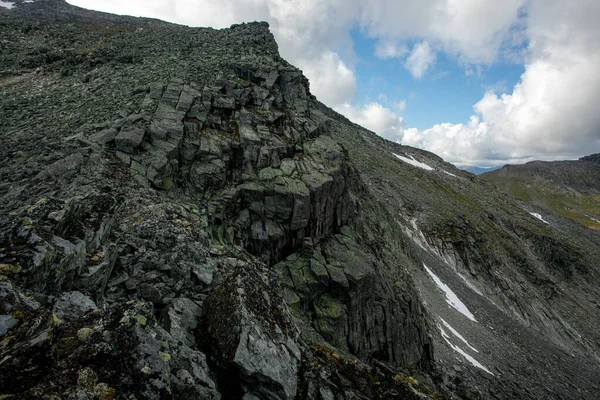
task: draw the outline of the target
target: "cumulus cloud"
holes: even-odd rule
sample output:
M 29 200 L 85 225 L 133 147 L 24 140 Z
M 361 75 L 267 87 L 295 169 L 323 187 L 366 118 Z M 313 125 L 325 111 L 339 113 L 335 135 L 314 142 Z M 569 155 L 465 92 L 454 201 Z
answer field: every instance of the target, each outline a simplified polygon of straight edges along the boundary
M 410 72 L 413 77 L 418 79 L 422 78 L 425 73 L 434 63 L 436 59 L 435 53 L 432 50 L 428 42 L 424 41 L 414 46 L 412 51 L 404 64 L 405 68 Z
M 310 87 L 311 91 L 318 99 L 326 104 L 333 106 L 345 103 L 351 100 L 356 91 L 356 86 L 355 77 L 353 71 L 342 61 L 337 53 L 327 52 L 322 54 L 320 58 L 316 60 L 300 60 L 300 65 L 304 65 L 303 73 L 310 79 Z
M 372 102 L 361 107 L 356 107 L 347 103 L 335 108 L 335 110 L 345 115 L 354 122 L 390 140 L 397 141 L 402 137 L 402 132 L 404 127 L 403 118 L 389 109 L 376 102 Z
M 538 0 L 533 2 L 530 12 L 531 18 L 528 28 L 530 41 L 529 60 L 519 83 L 512 89 L 512 93 L 497 94 L 489 90 L 480 101 L 474 105 L 475 114 L 467 124 L 440 124 L 425 130 L 408 129 L 404 131 L 402 142 L 435 152 L 450 161 L 462 164 L 521 162 L 542 158 L 549 159 L 574 158 L 584 154 L 600 151 L 600 114 L 597 109 L 600 93 L 600 55 L 598 51 L 600 40 L 600 29 L 591 15 L 600 15 L 600 5 L 594 0 L 580 0 L 569 3 L 569 13 L 564 13 L 566 3 L 557 0 L 545 1 Z
M 400 58 L 408 53 L 408 50 L 406 46 L 402 44 L 397 44 L 393 42 L 389 41 L 380 42 L 376 45 L 375 54 L 376 56 L 382 59 Z

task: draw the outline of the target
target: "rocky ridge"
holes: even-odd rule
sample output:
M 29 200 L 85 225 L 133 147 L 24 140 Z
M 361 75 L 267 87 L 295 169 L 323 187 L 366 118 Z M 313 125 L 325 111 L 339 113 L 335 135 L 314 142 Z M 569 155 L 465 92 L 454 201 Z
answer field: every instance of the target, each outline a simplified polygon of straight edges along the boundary
M 85 11 L 58 0 L 39 0 L 0 12 L 5 50 L 0 56 L 2 103 L 2 158 L 10 161 L 0 169 L 0 394 L 3 398 L 136 399 L 189 398 L 239 399 L 482 398 L 594 398 L 599 392 L 592 380 L 598 370 L 598 281 L 599 239 L 592 233 L 578 240 L 567 238 L 572 227 L 558 219 L 550 229 L 474 176 L 457 170 L 432 154 L 390 143 L 339 116 L 313 98 L 303 73 L 280 58 L 266 23 L 241 24 L 224 30 L 201 29 Z M 424 269 L 423 262 L 450 284 L 475 312 L 479 326 L 452 313 Z M 440 331 L 441 318 L 461 330 L 480 350 L 488 372 L 456 353 L 457 342 Z M 432 166 L 430 172 L 402 162 L 394 154 L 415 158 Z M 495 345 L 507 352 L 495 356 Z
M 529 205 L 533 212 L 551 210 L 565 217 L 570 218 L 594 230 L 600 230 L 600 216 L 598 212 L 600 189 L 600 168 L 598 164 L 598 153 L 575 160 L 548 162 L 536 161 L 520 165 L 508 165 L 498 170 L 483 174 L 481 177 L 503 190 Z

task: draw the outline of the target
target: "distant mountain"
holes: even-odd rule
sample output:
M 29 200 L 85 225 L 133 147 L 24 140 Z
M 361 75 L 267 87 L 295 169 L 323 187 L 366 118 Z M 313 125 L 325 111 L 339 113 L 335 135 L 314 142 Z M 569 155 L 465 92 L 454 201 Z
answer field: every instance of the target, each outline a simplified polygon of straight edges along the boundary
M 547 162 L 535 161 L 520 165 L 507 165 L 497 170 L 483 174 L 481 177 L 519 199 L 535 206 L 547 208 L 596 230 L 600 230 L 600 154 L 593 154 L 576 160 Z
M 485 167 L 469 166 L 459 167 L 459 169 L 469 172 L 473 174 L 478 175 L 496 170 L 503 167 L 500 165 L 496 165 L 498 166 Z

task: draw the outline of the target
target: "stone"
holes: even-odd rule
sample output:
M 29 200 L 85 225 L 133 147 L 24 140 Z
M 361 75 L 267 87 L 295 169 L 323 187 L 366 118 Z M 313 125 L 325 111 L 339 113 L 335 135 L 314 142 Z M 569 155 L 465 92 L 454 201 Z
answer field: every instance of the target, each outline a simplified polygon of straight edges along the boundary
M 231 97 L 227 96 L 218 96 L 214 98 L 213 102 L 213 106 L 217 108 L 221 108 L 225 109 L 234 110 L 235 108 L 235 99 Z
M 11 316 L 7 315 L 0 315 L 0 337 L 2 337 L 7 334 L 7 332 L 15 327 L 19 324 L 19 320 Z
M 118 134 L 115 138 L 115 144 L 118 149 L 126 153 L 132 154 L 141 144 L 144 138 L 145 130 L 140 128 L 133 128 L 123 128 Z
M 89 297 L 78 291 L 71 292 L 65 292 L 58 298 L 53 307 L 53 313 L 60 319 L 66 321 L 75 321 L 80 319 L 90 312 L 97 310 L 97 306 Z
M 110 129 L 104 130 L 94 134 L 89 137 L 89 140 L 96 143 L 100 145 L 104 145 L 109 143 L 113 141 L 117 135 L 118 133 L 117 129 L 111 128 Z
M 295 397 L 297 390 L 297 377 L 298 365 L 301 355 L 296 339 L 297 334 L 281 297 L 269 283 L 275 278 L 269 276 L 266 270 L 261 273 L 258 267 L 240 266 L 214 290 L 205 301 L 209 336 L 214 350 L 224 355 L 222 359 L 223 367 L 237 369 L 241 379 L 253 388 L 255 396 L 290 400 Z
M 80 153 L 75 153 L 55 162 L 49 166 L 36 177 L 39 180 L 47 178 L 55 179 L 64 177 L 66 175 L 71 173 L 75 173 L 79 171 L 84 161 L 84 156 Z

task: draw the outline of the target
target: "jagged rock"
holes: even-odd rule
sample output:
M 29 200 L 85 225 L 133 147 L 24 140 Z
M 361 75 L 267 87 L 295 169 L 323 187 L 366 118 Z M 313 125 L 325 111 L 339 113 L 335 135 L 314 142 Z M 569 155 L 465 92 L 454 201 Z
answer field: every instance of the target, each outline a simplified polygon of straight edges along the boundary
M 267 399 L 291 399 L 295 397 L 297 389 L 297 375 L 300 352 L 296 339 L 297 333 L 283 302 L 273 285 L 273 279 L 264 271 L 246 264 L 233 271 L 206 299 L 206 320 L 213 350 L 224 356 L 216 361 L 225 369 L 232 369 L 237 372 L 242 380 L 242 387 L 247 385 L 258 395 Z
M 53 308 L 53 313 L 60 319 L 68 321 L 75 321 L 82 318 L 88 313 L 97 309 L 96 304 L 88 297 L 82 293 L 77 291 L 63 293 L 59 298 L 58 298 Z
M 120 150 L 126 153 L 133 153 L 138 146 L 140 146 L 144 138 L 145 133 L 144 129 L 132 127 L 130 128 L 123 128 L 114 139 L 116 147 Z

